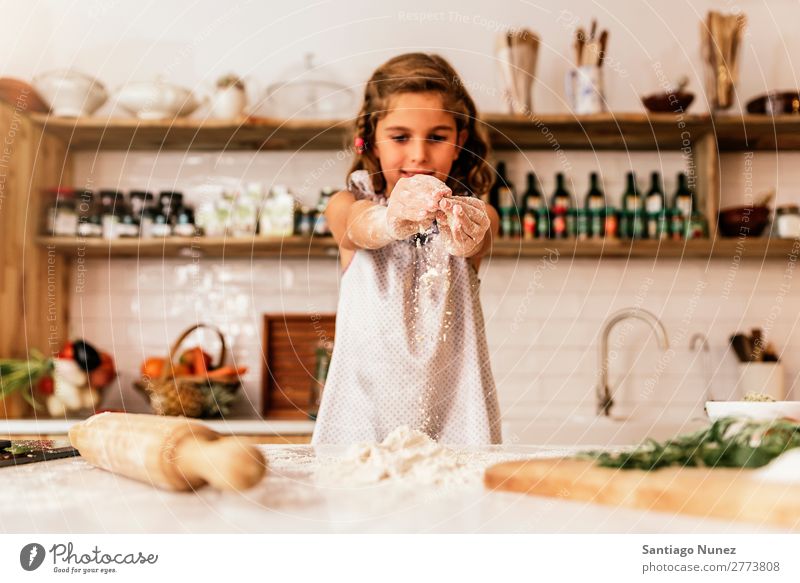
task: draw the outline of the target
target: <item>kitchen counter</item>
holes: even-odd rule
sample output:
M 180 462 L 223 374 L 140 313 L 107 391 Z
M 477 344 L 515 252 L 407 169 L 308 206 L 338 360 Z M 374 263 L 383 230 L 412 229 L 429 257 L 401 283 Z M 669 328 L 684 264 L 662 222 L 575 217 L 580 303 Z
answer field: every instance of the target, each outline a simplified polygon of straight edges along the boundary
M 160 533 L 276 533 L 315 532 L 465 533 L 488 532 L 519 533 L 743 533 L 783 532 L 763 525 L 694 518 L 686 516 L 609 507 L 512 493 L 487 491 L 481 484 L 482 469 L 490 464 L 511 459 L 562 456 L 574 451 L 570 448 L 523 446 L 497 446 L 463 451 L 477 462 L 470 464 L 471 480 L 461 485 L 448 487 L 418 486 L 386 483 L 361 487 L 324 486 L 313 478 L 318 467 L 344 453 L 343 447 L 313 447 L 305 445 L 261 445 L 271 468 L 262 482 L 245 493 L 222 493 L 206 487 L 194 493 L 176 493 L 163 491 L 93 467 L 79 457 L 0 469 L 4 494 L 0 499 L 0 533 L 95 533 L 99 532 Z
M 312 435 L 314 427 L 314 422 L 309 420 L 272 420 L 250 419 L 218 419 L 214 420 L 195 420 L 208 426 L 218 433 L 224 434 L 247 435 Z M 83 421 L 83 419 L 48 419 L 20 419 L 0 420 L 0 436 L 5 435 L 66 435 L 72 425 Z

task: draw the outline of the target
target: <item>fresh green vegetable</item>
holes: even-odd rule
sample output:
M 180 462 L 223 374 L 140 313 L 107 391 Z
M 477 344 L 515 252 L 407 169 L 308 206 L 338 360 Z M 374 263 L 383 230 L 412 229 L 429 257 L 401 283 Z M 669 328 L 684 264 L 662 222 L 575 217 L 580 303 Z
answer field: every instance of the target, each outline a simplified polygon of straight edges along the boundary
M 0 398 L 5 397 L 13 393 L 18 392 L 34 407 L 38 409 L 42 407 L 33 399 L 31 388 L 42 378 L 52 374 L 54 367 L 53 359 L 46 358 L 36 350 L 31 350 L 31 360 L 11 359 L 0 360 Z
M 668 466 L 735 467 L 754 468 L 763 466 L 785 451 L 800 446 L 800 424 L 794 420 L 782 419 L 763 421 L 732 417 L 727 417 L 716 421 L 708 428 L 663 442 L 649 439 L 634 449 L 620 452 L 589 451 L 579 454 L 578 458 L 594 460 L 602 467 L 650 470 Z

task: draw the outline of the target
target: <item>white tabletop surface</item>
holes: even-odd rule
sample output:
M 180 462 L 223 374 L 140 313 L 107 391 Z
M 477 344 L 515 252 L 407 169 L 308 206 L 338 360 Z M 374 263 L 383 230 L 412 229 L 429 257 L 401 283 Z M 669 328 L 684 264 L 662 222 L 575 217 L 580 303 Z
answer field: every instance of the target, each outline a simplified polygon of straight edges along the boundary
M 691 518 L 687 516 L 608 507 L 572 501 L 485 490 L 481 482 L 482 468 L 495 462 L 521 458 L 560 456 L 570 452 L 564 447 L 497 446 L 473 451 L 474 480 L 462 486 L 445 488 L 412 486 L 394 483 L 355 487 L 324 487 L 313 477 L 320 461 L 342 455 L 343 448 L 316 448 L 305 445 L 265 445 L 261 447 L 270 465 L 269 473 L 257 486 L 244 493 L 217 492 L 207 487 L 191 493 L 168 492 L 92 467 L 79 457 L 0 469 L 4 495 L 0 499 L 0 533 L 291 533 L 304 532 L 321 533 L 378 532 L 401 533 L 467 533 L 490 532 L 513 533 L 733 533 L 782 532 L 763 525 Z

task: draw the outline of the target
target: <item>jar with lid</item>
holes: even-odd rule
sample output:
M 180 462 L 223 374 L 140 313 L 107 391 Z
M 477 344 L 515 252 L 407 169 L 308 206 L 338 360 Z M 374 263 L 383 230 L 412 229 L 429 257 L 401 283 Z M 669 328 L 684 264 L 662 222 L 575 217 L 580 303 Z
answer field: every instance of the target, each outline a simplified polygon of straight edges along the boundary
M 183 193 L 176 191 L 161 191 L 159 194 L 159 198 L 158 205 L 160 213 L 167 217 L 167 221 L 170 225 L 174 225 L 176 214 L 178 209 L 183 206 Z
M 80 237 L 98 237 L 102 236 L 102 231 L 100 217 L 100 209 L 94 199 L 94 193 L 90 190 L 78 190 L 76 193 L 76 206 L 78 219 L 77 234 Z
M 47 193 L 49 199 L 46 205 L 44 230 L 46 234 L 53 236 L 76 236 L 78 227 L 78 215 L 76 210 L 75 193 L 74 189 L 59 187 L 61 188 L 50 189 Z
M 140 223 L 145 209 L 152 206 L 154 198 L 152 192 L 137 190 L 130 191 L 129 198 L 130 210 L 135 222 Z
M 320 236 L 328 236 L 331 234 L 328 222 L 324 214 L 331 198 L 335 192 L 335 189 L 331 187 L 325 187 L 322 191 L 316 207 L 317 215 L 314 227 L 314 234 Z
M 779 238 L 800 238 L 800 208 L 796 205 L 783 205 L 776 209 L 775 223 L 776 233 Z
M 313 229 L 313 211 L 309 207 L 301 206 L 297 219 L 297 233 L 301 236 L 307 237 L 312 235 Z
M 101 213 L 102 235 L 104 239 L 114 239 L 119 238 L 123 231 L 120 227 L 124 210 L 124 201 L 122 192 L 114 190 L 100 190 L 101 204 Z
M 153 222 L 149 232 L 152 237 L 169 237 L 172 233 L 172 227 L 169 222 L 167 215 L 160 210 L 158 210 L 153 217 Z
M 184 206 L 177 210 L 175 224 L 173 228 L 173 232 L 175 236 L 186 237 L 191 237 L 195 236 L 197 232 L 194 220 L 194 211 L 189 207 Z

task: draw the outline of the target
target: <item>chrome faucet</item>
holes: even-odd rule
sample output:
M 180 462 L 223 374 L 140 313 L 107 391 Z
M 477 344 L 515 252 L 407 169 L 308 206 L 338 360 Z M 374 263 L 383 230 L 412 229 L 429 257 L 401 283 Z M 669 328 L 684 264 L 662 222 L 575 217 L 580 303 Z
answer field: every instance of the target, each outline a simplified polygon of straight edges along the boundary
M 613 314 L 607 319 L 602 328 L 599 352 L 600 377 L 596 392 L 598 401 L 597 413 L 609 416 L 614 403 L 608 383 L 608 370 L 609 366 L 608 349 L 608 342 L 611 331 L 617 323 L 629 318 L 637 318 L 649 324 L 655 333 L 661 348 L 665 351 L 670 347 L 666 330 L 662 322 L 651 312 L 637 308 L 625 308 Z

